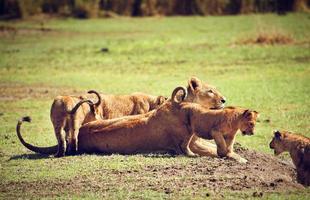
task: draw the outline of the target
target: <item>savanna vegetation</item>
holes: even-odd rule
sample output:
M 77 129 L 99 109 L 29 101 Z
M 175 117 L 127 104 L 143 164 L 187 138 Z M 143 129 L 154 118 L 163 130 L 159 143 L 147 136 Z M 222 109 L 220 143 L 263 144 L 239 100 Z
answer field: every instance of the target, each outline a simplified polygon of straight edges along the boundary
M 33 144 L 44 146 L 57 144 L 49 117 L 49 110 L 54 97 L 61 94 L 82 94 L 91 88 L 104 93 L 123 94 L 139 91 L 157 95 L 169 96 L 174 88 L 181 85 L 185 86 L 190 76 L 194 75 L 205 81 L 214 85 L 227 97 L 227 105 L 236 105 L 260 111 L 260 121 L 257 125 L 256 134 L 250 137 L 237 136 L 237 141 L 242 147 L 272 155 L 269 145 L 273 129 L 288 130 L 310 137 L 310 110 L 309 105 L 310 83 L 310 18 L 309 14 L 289 14 L 282 16 L 266 14 L 261 15 L 227 16 L 218 17 L 122 18 L 79 20 L 69 18 L 64 20 L 42 18 L 20 21 L 0 22 L 0 187 L 0 197 L 4 199 L 11 198 L 104 198 L 171 199 L 231 198 L 262 197 L 272 199 L 282 198 L 309 199 L 310 191 L 306 188 L 278 190 L 266 190 L 262 195 L 259 188 L 247 188 L 238 191 L 228 189 L 222 190 L 211 188 L 206 184 L 195 187 L 193 179 L 204 183 L 205 173 L 208 167 L 204 165 L 208 158 L 188 158 L 184 156 L 154 155 L 134 155 L 130 156 L 116 155 L 85 155 L 56 158 L 38 155 L 25 149 L 19 142 L 15 132 L 16 121 L 22 116 L 30 115 L 34 121 L 30 124 L 25 124 L 22 131 L 26 140 Z M 174 186 L 173 181 L 188 183 L 192 188 Z M 187 167 L 199 163 L 199 170 L 190 168 L 192 174 L 188 175 Z M 285 161 L 290 160 L 287 154 L 280 158 Z

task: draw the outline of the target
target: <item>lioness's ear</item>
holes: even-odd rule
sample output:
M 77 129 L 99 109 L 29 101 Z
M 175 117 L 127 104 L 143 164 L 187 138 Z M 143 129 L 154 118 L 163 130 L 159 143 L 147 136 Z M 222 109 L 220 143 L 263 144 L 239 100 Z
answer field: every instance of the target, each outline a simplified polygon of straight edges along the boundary
M 196 77 L 191 77 L 188 82 L 188 85 L 191 90 L 191 91 L 195 91 L 202 86 L 202 84 L 201 80 L 200 80 Z
M 281 139 L 282 137 L 282 133 L 281 135 L 280 131 L 276 130 L 274 132 L 274 137 L 278 139 Z
M 166 100 L 167 98 L 162 96 L 158 96 L 156 102 L 157 105 L 159 105 L 163 104 Z

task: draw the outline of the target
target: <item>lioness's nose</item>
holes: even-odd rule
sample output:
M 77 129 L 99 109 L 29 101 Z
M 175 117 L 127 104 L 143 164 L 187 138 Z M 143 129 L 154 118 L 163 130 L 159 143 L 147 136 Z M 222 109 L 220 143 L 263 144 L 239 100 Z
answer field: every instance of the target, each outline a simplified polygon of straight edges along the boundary
M 226 99 L 224 98 L 220 101 L 223 103 L 227 102 L 226 101 Z

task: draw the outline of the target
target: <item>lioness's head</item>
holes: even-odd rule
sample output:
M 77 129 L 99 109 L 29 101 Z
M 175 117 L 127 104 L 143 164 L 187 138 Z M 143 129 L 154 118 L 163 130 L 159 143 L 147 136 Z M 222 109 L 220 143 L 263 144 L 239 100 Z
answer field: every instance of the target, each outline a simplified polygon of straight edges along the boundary
M 186 101 L 188 101 L 200 104 L 210 109 L 218 109 L 223 108 L 226 101 L 225 97 L 224 96 L 220 94 L 220 92 L 216 90 L 216 88 L 201 81 L 197 78 L 195 77 L 191 77 L 188 82 L 187 91 L 188 94 L 185 100 Z
M 277 130 L 275 131 L 274 132 L 274 136 L 272 140 L 269 145 L 271 149 L 274 149 L 274 154 L 277 155 L 281 154 L 282 152 L 286 151 L 284 139 L 286 138 L 286 134 L 285 132 L 281 132 Z
M 243 135 L 252 135 L 254 134 L 254 130 L 257 118 L 258 118 L 258 113 L 257 111 L 245 110 L 242 114 L 242 118 L 240 123 L 240 129 Z

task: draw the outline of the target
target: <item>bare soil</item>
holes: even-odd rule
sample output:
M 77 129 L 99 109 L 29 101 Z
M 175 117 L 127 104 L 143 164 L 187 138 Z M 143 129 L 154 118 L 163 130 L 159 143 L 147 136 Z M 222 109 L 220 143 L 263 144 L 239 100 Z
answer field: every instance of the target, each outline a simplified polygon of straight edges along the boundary
M 86 94 L 87 91 L 83 92 L 78 92 L 77 90 L 70 88 L 65 88 L 37 85 L 28 86 L 17 84 L 1 84 L 0 82 L 0 101 L 9 101 L 13 100 L 30 99 L 45 99 L 50 98 L 52 99 L 59 95 L 77 95 Z
M 92 171 L 87 175 L 77 175 L 73 178 L 69 180 L 47 180 L 14 182 L 0 183 L 0 193 L 24 193 L 29 195 L 44 196 L 56 195 L 62 193 L 76 194 L 88 192 L 99 193 L 103 196 L 107 195 L 111 192 L 116 192 L 120 190 L 129 191 L 151 190 L 164 193 L 173 196 L 180 196 L 184 191 L 188 191 L 194 196 L 198 195 L 220 197 L 223 195 L 223 191 L 242 191 L 251 196 L 260 197 L 269 192 L 284 192 L 295 191 L 304 187 L 296 182 L 296 174 L 291 162 L 285 162 L 272 155 L 261 153 L 243 148 L 237 144 L 235 150 L 249 161 L 245 164 L 240 164 L 235 161 L 227 159 L 202 157 L 200 158 L 190 158 L 189 164 L 178 163 L 178 159 L 168 155 L 144 155 L 153 159 L 164 158 L 166 159 L 173 158 L 173 163 L 166 166 L 150 165 L 144 162 L 140 169 L 131 170 L 125 169 L 115 170 L 107 169 L 103 169 Z M 108 162 L 110 156 L 102 156 L 103 161 Z

